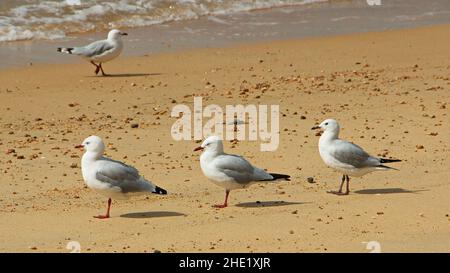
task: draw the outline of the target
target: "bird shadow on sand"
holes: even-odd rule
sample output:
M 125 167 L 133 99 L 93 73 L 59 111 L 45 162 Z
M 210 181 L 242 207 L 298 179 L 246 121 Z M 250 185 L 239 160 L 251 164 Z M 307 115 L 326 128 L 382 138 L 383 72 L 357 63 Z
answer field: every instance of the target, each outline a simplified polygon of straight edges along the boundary
M 257 201 L 255 202 L 250 202 L 240 203 L 235 206 L 240 207 L 250 208 L 267 207 L 273 207 L 284 206 L 293 205 L 306 204 L 302 202 L 295 202 L 275 201 Z
M 149 212 L 143 212 L 129 213 L 120 215 L 120 217 L 127 218 L 152 218 L 171 217 L 182 216 L 186 216 L 185 214 L 177 212 L 165 211 L 151 211 Z
M 109 78 L 134 77 L 142 77 L 151 76 L 155 76 L 164 75 L 161 73 L 126 73 L 122 74 L 108 74 L 104 76 L 96 75 L 89 76 L 87 77 L 102 78 Z
M 380 189 L 366 189 L 362 190 L 354 191 L 354 193 L 361 194 L 391 194 L 410 193 L 416 193 L 424 191 L 428 191 L 426 190 L 409 190 L 401 188 L 384 188 Z

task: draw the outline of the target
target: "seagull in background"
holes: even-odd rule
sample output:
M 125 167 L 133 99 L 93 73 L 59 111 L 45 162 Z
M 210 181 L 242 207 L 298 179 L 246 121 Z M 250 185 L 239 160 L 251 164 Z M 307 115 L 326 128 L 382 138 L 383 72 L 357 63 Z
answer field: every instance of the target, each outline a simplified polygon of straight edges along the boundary
M 110 217 L 110 210 L 112 198 L 119 199 L 128 199 L 131 195 L 152 193 L 166 195 L 167 191 L 155 185 L 151 182 L 143 178 L 135 168 L 118 161 L 107 158 L 103 156 L 105 146 L 101 138 L 97 136 L 90 136 L 84 140 L 82 144 L 74 148 L 84 148 L 85 152 L 81 160 L 82 174 L 84 180 L 88 187 L 99 193 L 108 197 L 108 201 L 107 214 L 96 216 L 94 218 L 105 219 Z
M 342 180 L 338 191 L 329 191 L 328 193 L 339 195 L 349 195 L 349 176 L 359 177 L 374 171 L 396 170 L 398 169 L 383 165 L 386 163 L 399 162 L 402 160 L 396 159 L 392 159 L 378 158 L 371 156 L 360 147 L 350 142 L 338 138 L 339 136 L 340 127 L 337 121 L 333 119 L 327 119 L 319 125 L 312 128 L 312 130 L 321 129 L 323 132 L 319 140 L 319 152 L 321 157 L 325 164 L 343 174 Z M 342 192 L 343 185 L 346 180 L 346 191 Z
M 100 70 L 103 76 L 107 76 L 102 67 L 102 63 L 112 60 L 120 55 L 123 49 L 123 42 L 121 37 L 128 34 L 116 29 L 112 29 L 108 34 L 107 39 L 97 41 L 85 46 L 81 47 L 74 47 L 66 48 L 60 47 L 56 50 L 59 52 L 76 55 L 80 56 L 88 61 L 96 67 L 95 72 L 96 76 Z
M 244 158 L 238 155 L 228 154 L 224 153 L 222 140 L 217 136 L 210 136 L 198 147 L 193 150 L 196 151 L 203 151 L 200 157 L 200 164 L 203 174 L 210 180 L 217 185 L 225 188 L 226 192 L 224 204 L 214 205 L 217 208 L 224 208 L 228 206 L 228 197 L 231 190 L 245 188 L 255 183 L 262 183 L 273 182 L 279 179 L 283 179 L 289 181 L 290 176 L 282 174 L 268 173 L 263 170 L 253 166 Z

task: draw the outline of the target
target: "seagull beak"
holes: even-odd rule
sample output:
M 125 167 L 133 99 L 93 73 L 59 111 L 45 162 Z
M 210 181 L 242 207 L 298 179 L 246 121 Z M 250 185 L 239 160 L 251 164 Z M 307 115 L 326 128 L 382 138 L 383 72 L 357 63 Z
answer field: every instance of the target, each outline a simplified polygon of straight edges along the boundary
M 310 129 L 312 130 L 320 129 L 320 126 L 315 126 Z
M 80 144 L 81 145 L 76 145 L 75 148 L 79 149 L 83 149 L 84 147 L 84 145 Z
M 127 33 L 123 32 L 122 31 L 121 35 L 125 36 L 129 35 Z
M 204 148 L 200 146 L 198 147 L 197 147 L 193 150 L 196 151 L 203 150 Z

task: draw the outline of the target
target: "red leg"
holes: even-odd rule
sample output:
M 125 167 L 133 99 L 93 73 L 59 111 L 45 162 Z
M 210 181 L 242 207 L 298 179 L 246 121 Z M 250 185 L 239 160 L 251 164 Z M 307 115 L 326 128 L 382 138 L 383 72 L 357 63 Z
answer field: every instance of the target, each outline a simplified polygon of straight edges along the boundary
M 100 70 L 100 66 L 96 64 L 92 61 L 91 60 L 91 65 L 92 63 L 95 67 L 96 66 L 95 74 L 97 75 Z
M 95 217 L 93 218 L 101 219 L 105 219 L 110 218 L 110 209 L 112 201 L 110 197 L 108 200 L 108 206 L 106 215 L 93 216 Z
M 99 65 L 99 67 L 101 71 L 103 76 L 109 76 L 103 71 L 102 64 L 101 62 Z
M 345 191 L 344 195 L 348 195 L 350 191 L 349 187 L 349 183 L 350 179 L 348 175 L 346 175 L 346 181 L 347 179 L 346 188 L 346 193 Z
M 340 185 L 340 186 L 338 191 L 327 191 L 327 193 L 329 193 L 339 195 L 343 195 L 342 190 L 346 177 L 346 175 L 343 175 L 341 184 Z
M 217 205 L 215 205 L 212 207 L 219 208 L 224 208 L 228 206 L 227 201 L 228 201 L 228 197 L 230 192 L 230 190 L 226 190 L 226 194 L 224 204 L 220 205 L 221 204 Z
M 332 193 L 333 194 L 342 196 L 345 195 L 349 195 L 350 190 L 349 189 L 349 181 L 350 179 L 348 175 L 343 175 L 342 181 L 340 186 L 339 191 L 328 191 L 328 193 Z M 343 185 L 346 179 L 347 183 L 346 184 L 346 192 L 342 192 Z

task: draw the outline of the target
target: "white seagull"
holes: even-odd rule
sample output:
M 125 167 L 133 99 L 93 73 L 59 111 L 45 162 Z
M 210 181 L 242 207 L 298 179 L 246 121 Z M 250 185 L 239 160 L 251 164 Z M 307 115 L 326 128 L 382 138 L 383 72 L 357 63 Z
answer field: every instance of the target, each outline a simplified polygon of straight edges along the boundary
M 128 34 L 116 29 L 112 29 L 108 34 L 107 39 L 97 41 L 85 46 L 81 47 L 61 48 L 61 47 L 56 50 L 59 52 L 77 55 L 85 59 L 91 63 L 96 67 L 95 74 L 97 75 L 100 70 L 103 76 L 107 75 L 104 71 L 102 67 L 102 63 L 109 61 L 119 56 L 123 49 L 123 42 L 121 36 Z
M 350 142 L 338 138 L 340 127 L 337 121 L 333 119 L 327 119 L 318 126 L 315 126 L 311 129 L 320 129 L 324 131 L 319 140 L 319 149 L 320 155 L 325 164 L 343 174 L 342 180 L 338 191 L 329 191 L 329 193 L 340 195 L 349 195 L 349 176 L 359 177 L 371 172 L 382 170 L 380 171 L 395 169 L 382 164 L 384 163 L 399 162 L 402 160 L 379 158 L 371 156 L 360 147 Z M 343 185 L 346 179 L 346 191 L 342 192 Z
M 245 188 L 255 183 L 268 182 L 272 182 L 278 179 L 282 179 L 289 180 L 290 176 L 282 174 L 268 173 L 263 170 L 253 166 L 244 158 L 238 155 L 228 154 L 224 153 L 222 140 L 217 136 L 210 136 L 202 143 L 200 147 L 195 148 L 194 151 L 204 150 L 200 157 L 200 164 L 203 174 L 210 180 L 217 185 L 226 189 L 226 194 L 224 204 L 220 205 L 215 205 L 216 208 L 224 208 L 228 206 L 228 197 L 231 190 Z
M 128 199 L 131 195 L 151 193 L 160 194 L 167 194 L 167 191 L 157 186 L 140 176 L 138 170 L 121 162 L 110 159 L 103 156 L 105 146 L 101 138 L 97 136 L 90 136 L 84 140 L 82 144 L 74 148 L 84 148 L 86 152 L 84 154 L 81 161 L 82 173 L 83 178 L 88 187 L 99 193 L 108 197 L 108 206 L 106 215 L 95 216 L 95 218 L 104 219 L 110 217 L 110 210 L 112 199 Z

